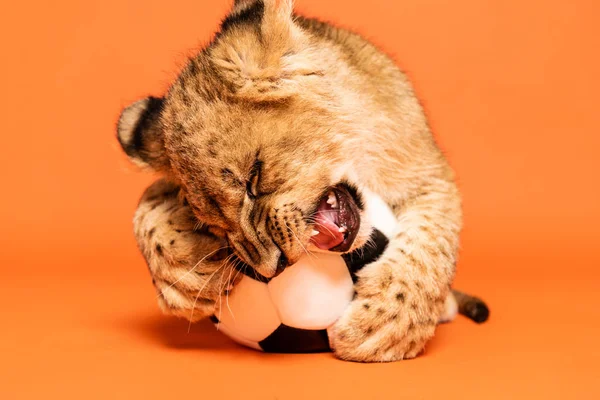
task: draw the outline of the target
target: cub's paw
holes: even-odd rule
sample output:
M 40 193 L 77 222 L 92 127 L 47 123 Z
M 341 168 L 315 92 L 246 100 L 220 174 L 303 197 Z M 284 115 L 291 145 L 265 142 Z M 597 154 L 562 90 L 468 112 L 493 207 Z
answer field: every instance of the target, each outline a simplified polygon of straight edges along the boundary
M 389 362 L 416 357 L 423 349 L 428 340 L 433 336 L 439 317 L 444 306 L 445 297 L 433 297 L 424 295 L 423 285 L 419 282 L 409 283 L 405 280 L 396 278 L 392 272 L 393 268 L 384 268 L 368 271 L 361 271 L 356 287 L 356 297 L 339 320 L 328 332 L 332 349 L 338 358 L 351 361 L 366 362 Z
M 134 218 L 134 232 L 139 247 L 148 265 L 152 280 L 157 291 L 159 305 L 164 312 L 194 321 L 211 315 L 220 296 L 228 291 L 240 276 L 229 261 L 231 253 L 224 239 L 216 237 L 202 227 L 181 195 L 179 187 L 164 180 L 159 180 L 149 187 L 142 197 Z

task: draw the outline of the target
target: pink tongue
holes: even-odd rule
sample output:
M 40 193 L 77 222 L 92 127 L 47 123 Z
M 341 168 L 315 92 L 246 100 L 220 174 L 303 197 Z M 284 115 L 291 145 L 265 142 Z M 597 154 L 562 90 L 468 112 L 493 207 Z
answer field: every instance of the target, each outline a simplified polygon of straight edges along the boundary
M 311 240 L 314 245 L 323 250 L 329 250 L 341 244 L 344 240 L 344 234 L 339 232 L 339 228 L 333 221 L 334 216 L 332 215 L 337 211 L 329 212 L 320 209 L 316 216 L 314 229 L 320 233 L 312 237 Z M 332 218 L 328 218 L 329 215 Z

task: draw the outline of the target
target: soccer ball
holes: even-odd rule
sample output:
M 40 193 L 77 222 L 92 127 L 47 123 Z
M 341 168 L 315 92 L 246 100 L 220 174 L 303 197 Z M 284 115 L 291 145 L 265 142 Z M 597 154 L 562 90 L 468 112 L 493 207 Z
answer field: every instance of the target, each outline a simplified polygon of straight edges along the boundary
M 211 318 L 217 329 L 239 344 L 261 351 L 277 353 L 309 353 L 330 351 L 327 329 L 333 325 L 342 314 L 353 298 L 355 273 L 367 264 L 377 259 L 384 250 L 393 231 L 395 218 L 391 211 L 378 197 L 367 203 L 368 217 L 375 228 L 368 246 L 348 254 L 319 251 L 311 251 L 274 278 L 268 279 L 248 267 L 239 270 L 244 275 L 229 294 L 220 298 L 214 314 Z

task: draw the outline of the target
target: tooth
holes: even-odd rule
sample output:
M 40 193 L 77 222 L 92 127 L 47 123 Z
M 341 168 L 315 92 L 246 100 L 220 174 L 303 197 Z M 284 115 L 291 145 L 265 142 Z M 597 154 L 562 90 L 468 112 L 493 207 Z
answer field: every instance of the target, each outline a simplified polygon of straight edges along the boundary
M 337 208 L 338 206 L 337 199 L 334 193 L 332 192 L 330 192 L 328 196 L 328 198 L 327 203 L 331 205 L 332 208 Z
M 342 233 L 346 232 L 347 228 L 345 227 L 340 227 L 338 230 L 338 232 Z
M 311 234 L 311 236 L 315 236 L 319 234 L 320 232 L 316 230 L 313 230 Z

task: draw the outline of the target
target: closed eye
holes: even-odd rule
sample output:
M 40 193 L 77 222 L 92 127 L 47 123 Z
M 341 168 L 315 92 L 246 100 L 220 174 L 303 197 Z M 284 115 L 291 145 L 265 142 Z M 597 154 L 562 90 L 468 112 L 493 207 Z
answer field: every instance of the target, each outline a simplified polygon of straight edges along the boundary
M 260 175 L 262 167 L 262 162 L 257 160 L 254 164 L 250 172 L 250 177 L 246 184 L 246 191 L 249 198 L 254 199 L 259 196 L 258 187 L 260 179 Z
M 246 186 L 246 190 L 249 197 L 253 199 L 257 197 L 258 193 L 258 184 L 259 178 L 258 174 L 254 176 L 247 182 Z

